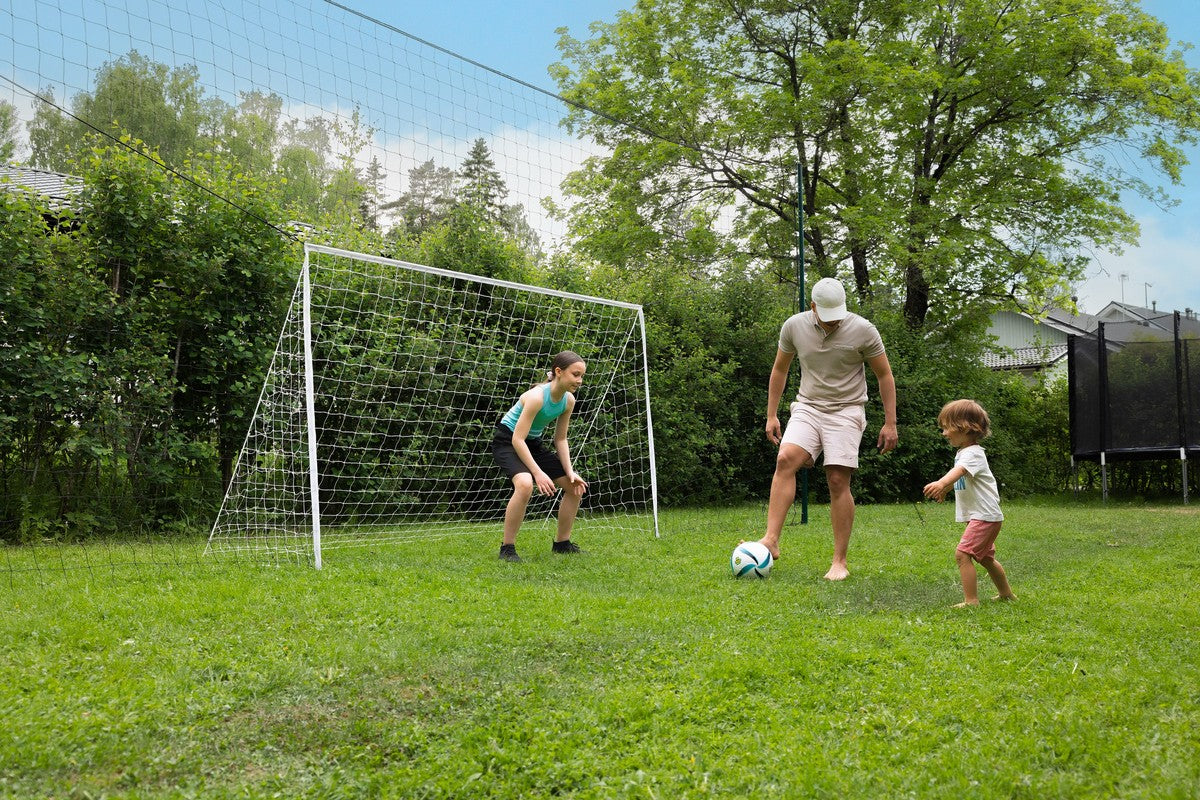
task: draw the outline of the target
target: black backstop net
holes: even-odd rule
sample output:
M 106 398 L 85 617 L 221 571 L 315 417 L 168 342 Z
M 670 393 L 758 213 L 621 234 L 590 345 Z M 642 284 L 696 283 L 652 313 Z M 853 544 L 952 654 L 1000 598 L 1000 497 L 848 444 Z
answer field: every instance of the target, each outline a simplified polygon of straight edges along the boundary
M 1068 354 L 1071 450 L 1076 459 L 1100 461 L 1102 453 L 1107 461 L 1193 457 L 1200 455 L 1200 324 L 1177 313 L 1144 322 L 1100 323 L 1094 334 L 1069 336 Z

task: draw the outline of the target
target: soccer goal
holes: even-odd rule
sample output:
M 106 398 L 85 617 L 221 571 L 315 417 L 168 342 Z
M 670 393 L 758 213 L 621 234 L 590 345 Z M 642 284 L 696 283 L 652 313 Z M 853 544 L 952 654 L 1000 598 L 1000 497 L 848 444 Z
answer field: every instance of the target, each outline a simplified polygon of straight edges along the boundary
M 575 527 L 576 534 L 600 528 L 658 536 L 656 478 L 643 311 L 637 305 L 487 278 L 306 243 L 303 266 L 251 425 L 208 542 L 207 553 L 268 562 L 293 561 L 321 566 L 323 550 L 456 535 L 489 535 L 498 542 L 511 484 L 492 460 L 490 445 L 496 423 L 523 391 L 542 379 L 553 355 L 570 348 L 587 361 L 587 377 L 578 395 L 570 429 L 572 460 L 589 484 Z M 528 507 L 523 537 L 542 519 L 550 531 L 559 498 L 535 495 Z

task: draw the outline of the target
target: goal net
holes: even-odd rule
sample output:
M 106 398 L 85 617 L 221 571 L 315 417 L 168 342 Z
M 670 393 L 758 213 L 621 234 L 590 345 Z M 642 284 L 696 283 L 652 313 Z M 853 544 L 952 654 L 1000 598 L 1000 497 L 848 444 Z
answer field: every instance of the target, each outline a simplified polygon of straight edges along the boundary
M 574 349 L 588 364 L 570 424 L 571 460 L 589 484 L 575 526 L 576 534 L 598 527 L 657 535 L 656 483 L 643 316 L 641 306 L 432 268 L 307 243 L 301 273 L 256 411 L 208 543 L 208 553 L 262 561 L 296 561 L 321 566 L 324 549 L 468 534 L 491 534 L 498 544 L 511 484 L 492 459 L 490 444 L 496 424 L 521 393 L 541 379 L 556 352 Z M 559 499 L 533 494 L 522 535 L 540 520 L 552 525 Z

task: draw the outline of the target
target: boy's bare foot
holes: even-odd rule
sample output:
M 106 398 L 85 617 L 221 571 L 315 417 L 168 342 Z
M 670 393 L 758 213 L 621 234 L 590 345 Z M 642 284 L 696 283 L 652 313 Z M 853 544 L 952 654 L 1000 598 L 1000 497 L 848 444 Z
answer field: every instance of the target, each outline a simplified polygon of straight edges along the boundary
M 849 575 L 848 569 L 845 565 L 839 564 L 833 564 L 829 570 L 824 576 L 825 580 L 836 581 L 845 580 Z
M 965 608 L 972 607 L 980 605 L 979 604 L 978 600 L 973 602 L 969 601 L 965 601 L 959 604 L 955 604 L 952 608 L 960 609 Z
M 1011 593 L 1007 595 L 997 595 L 992 598 L 993 601 L 1006 602 L 1017 601 L 1017 596 Z

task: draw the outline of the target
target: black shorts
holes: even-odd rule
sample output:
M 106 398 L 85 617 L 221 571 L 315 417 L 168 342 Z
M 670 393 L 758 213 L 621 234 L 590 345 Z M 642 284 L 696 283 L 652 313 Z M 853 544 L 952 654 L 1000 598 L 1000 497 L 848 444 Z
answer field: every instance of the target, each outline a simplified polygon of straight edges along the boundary
M 492 444 L 493 455 L 496 462 L 504 471 L 511 478 L 523 473 L 530 475 L 530 471 L 518 456 L 512 443 L 513 432 L 501 424 L 496 427 Z M 535 462 L 553 481 L 565 476 L 565 471 L 557 455 L 544 447 L 541 439 L 537 437 L 526 437 L 526 443 Z

